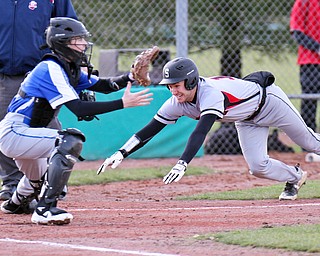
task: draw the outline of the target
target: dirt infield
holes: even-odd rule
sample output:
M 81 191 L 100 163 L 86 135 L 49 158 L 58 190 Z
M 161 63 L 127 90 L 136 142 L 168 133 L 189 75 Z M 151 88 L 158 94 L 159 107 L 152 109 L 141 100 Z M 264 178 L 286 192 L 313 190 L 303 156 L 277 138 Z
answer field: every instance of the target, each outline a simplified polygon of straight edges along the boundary
M 187 195 L 212 191 L 230 190 L 275 184 L 275 182 L 256 178 L 248 174 L 246 165 L 242 156 L 207 156 L 192 160 L 191 165 L 204 166 L 225 171 L 221 173 L 199 176 L 186 176 L 178 183 L 165 186 L 160 179 L 111 183 L 103 185 L 70 187 L 67 199 L 59 204 L 74 215 L 74 219 L 71 224 L 64 226 L 43 226 L 30 224 L 30 215 L 7 215 L 0 213 L 0 243 L 1 247 L 0 255 L 55 255 L 59 256 L 72 255 L 156 255 L 160 256 L 169 255 L 316 255 L 310 254 L 258 248 L 249 248 L 224 245 L 211 240 L 199 241 L 193 238 L 197 235 L 221 231 L 300 224 L 320 223 L 320 199 L 312 200 L 299 199 L 292 202 L 273 200 L 251 201 L 178 201 L 173 198 L 179 195 Z M 320 163 L 304 163 L 304 153 L 293 154 L 277 153 L 269 154 L 290 164 L 301 163 L 303 169 L 309 172 L 309 179 L 320 179 Z M 155 166 L 169 166 L 175 163 L 177 159 L 165 159 L 139 160 L 127 159 L 122 163 L 122 167 Z M 75 169 L 97 169 L 103 161 L 78 163 Z

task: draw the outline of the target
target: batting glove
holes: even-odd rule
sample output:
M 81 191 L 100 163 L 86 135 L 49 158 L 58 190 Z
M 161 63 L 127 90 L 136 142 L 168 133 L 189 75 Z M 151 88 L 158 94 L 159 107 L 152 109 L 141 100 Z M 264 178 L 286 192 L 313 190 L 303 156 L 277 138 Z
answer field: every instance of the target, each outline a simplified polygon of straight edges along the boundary
M 163 181 L 166 185 L 167 184 L 174 182 L 178 182 L 183 176 L 187 168 L 187 164 L 185 161 L 181 160 L 180 159 L 177 163 L 171 170 L 163 179 Z
M 114 169 L 121 163 L 124 158 L 123 154 L 119 151 L 118 151 L 115 153 L 104 161 L 104 162 L 100 167 L 97 172 L 97 175 L 101 174 L 100 173 L 105 171 L 106 167 L 111 166 L 112 169 Z

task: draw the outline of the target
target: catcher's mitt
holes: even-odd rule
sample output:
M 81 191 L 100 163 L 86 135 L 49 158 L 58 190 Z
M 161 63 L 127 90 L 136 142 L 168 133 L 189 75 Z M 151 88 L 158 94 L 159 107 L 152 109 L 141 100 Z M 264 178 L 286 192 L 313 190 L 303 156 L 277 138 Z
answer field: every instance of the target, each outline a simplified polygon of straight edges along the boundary
M 144 86 L 148 86 L 152 83 L 151 82 L 149 75 L 149 64 L 151 64 L 151 62 L 155 60 L 159 53 L 160 49 L 158 46 L 152 46 L 154 47 L 148 49 L 137 55 L 133 64 L 131 68 L 131 72 L 133 76 L 133 77 L 140 85 Z

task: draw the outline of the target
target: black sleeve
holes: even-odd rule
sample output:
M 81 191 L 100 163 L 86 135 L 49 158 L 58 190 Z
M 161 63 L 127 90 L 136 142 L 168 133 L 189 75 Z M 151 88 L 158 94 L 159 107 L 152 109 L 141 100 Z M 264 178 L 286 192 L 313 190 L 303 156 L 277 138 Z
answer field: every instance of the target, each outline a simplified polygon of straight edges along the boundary
M 106 78 L 99 78 L 99 80 L 92 86 L 87 89 L 89 90 L 104 93 L 109 93 L 117 91 L 125 87 L 126 87 L 128 82 L 131 81 L 128 76 L 128 74 L 127 74 L 116 77 Z
M 183 160 L 188 163 L 192 160 L 202 145 L 208 132 L 209 132 L 216 119 L 218 118 L 216 115 L 212 114 L 202 115 L 195 129 L 190 136 L 186 147 L 181 157 L 180 156 L 180 160 Z
M 167 125 L 160 122 L 153 118 L 146 126 L 136 133 L 136 134 L 141 140 L 143 142 L 149 141 L 152 138 L 164 128 Z
M 105 113 L 117 110 L 123 108 L 123 103 L 122 99 L 112 101 L 104 102 L 97 102 L 81 101 L 80 99 L 76 99 L 65 103 L 65 106 L 78 117 L 87 116 L 91 116 Z
M 122 152 L 124 155 L 126 157 L 136 151 L 142 147 L 148 142 L 166 126 L 167 125 L 160 122 L 153 118 L 147 125 L 135 134 L 136 136 L 140 141 L 140 143 L 129 152 Z
M 310 50 L 316 52 L 320 51 L 320 43 L 315 40 L 312 38 L 308 36 L 302 32 L 297 30 L 292 31 L 292 33 L 293 38 L 297 41 L 297 43 L 305 48 Z

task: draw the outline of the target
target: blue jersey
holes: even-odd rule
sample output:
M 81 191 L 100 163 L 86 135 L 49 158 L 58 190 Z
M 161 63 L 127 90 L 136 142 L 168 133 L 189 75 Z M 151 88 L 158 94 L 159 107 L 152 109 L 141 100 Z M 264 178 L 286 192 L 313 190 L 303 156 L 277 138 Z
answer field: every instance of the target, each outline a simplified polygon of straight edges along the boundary
M 8 108 L 8 112 L 12 112 L 21 114 L 31 118 L 34 105 L 35 98 L 43 98 L 47 100 L 53 109 L 56 109 L 66 103 L 79 98 L 78 94 L 83 90 L 93 86 L 98 81 L 98 77 L 93 75 L 91 77 L 88 81 L 88 74 L 82 71 L 81 73 L 78 85 L 74 88 L 70 83 L 66 72 L 59 63 L 52 59 L 47 59 L 47 60 L 40 62 L 30 74 L 26 78 L 21 85 L 21 89 L 26 94 L 22 98 L 19 93 L 13 98 Z

